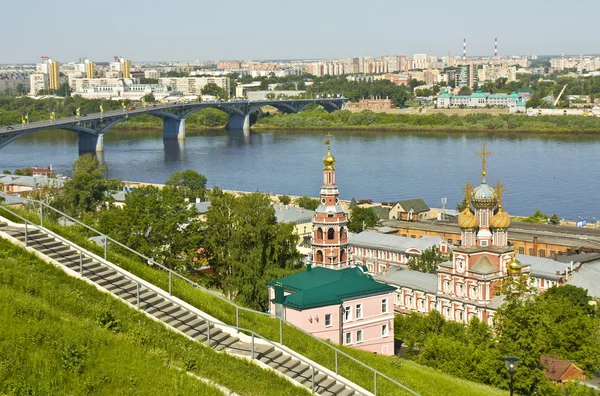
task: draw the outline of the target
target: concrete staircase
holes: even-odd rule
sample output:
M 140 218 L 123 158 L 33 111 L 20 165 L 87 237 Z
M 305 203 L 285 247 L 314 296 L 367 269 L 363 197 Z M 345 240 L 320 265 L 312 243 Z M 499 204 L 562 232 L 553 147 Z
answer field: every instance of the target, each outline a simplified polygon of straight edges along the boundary
M 371 393 L 325 369 L 319 370 L 307 359 L 301 359 L 275 344 L 270 344 L 259 339 L 253 345 L 248 336 L 220 323 L 216 320 L 207 320 L 192 310 L 167 298 L 151 288 L 135 281 L 133 275 L 112 268 L 99 257 L 88 252 L 82 253 L 44 229 L 39 229 L 29 226 L 27 236 L 23 224 L 9 224 L 0 217 L 0 237 L 4 233 L 24 244 L 27 240 L 28 247 L 49 258 L 79 275 L 88 281 L 135 307 L 156 320 L 194 340 L 208 345 L 218 351 L 242 357 L 248 358 L 265 368 L 273 369 L 296 384 L 311 390 L 316 394 L 332 396 L 371 395 Z

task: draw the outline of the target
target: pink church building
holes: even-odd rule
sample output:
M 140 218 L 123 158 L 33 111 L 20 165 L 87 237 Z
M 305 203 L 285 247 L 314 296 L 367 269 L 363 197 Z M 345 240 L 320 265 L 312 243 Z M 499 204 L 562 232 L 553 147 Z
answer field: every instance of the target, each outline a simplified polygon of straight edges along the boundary
M 313 218 L 312 254 L 305 271 L 268 282 L 269 296 L 269 311 L 272 315 L 282 318 L 317 337 L 336 343 L 384 355 L 394 355 L 394 305 L 393 296 L 396 288 L 373 279 L 365 266 L 350 266 L 346 214 L 339 204 L 338 189 L 336 184 L 335 159 L 331 153 L 328 139 L 328 151 L 323 160 L 323 184 L 321 188 L 320 204 Z

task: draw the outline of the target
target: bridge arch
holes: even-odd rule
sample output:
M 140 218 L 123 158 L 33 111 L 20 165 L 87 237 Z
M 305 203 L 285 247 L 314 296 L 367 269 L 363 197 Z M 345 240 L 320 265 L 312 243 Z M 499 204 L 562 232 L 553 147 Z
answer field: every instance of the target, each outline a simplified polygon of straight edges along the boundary
M 272 101 L 262 103 L 258 103 L 249 108 L 248 114 L 253 114 L 263 107 L 268 106 L 274 107 L 278 110 L 283 113 L 297 113 L 302 110 L 300 110 L 287 103 L 279 103 Z

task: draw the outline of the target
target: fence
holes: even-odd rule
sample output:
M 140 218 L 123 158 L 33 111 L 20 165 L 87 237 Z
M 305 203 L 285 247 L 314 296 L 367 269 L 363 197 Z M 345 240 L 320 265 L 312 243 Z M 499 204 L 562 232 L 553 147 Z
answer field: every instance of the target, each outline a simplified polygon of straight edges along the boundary
M 39 207 L 39 227 L 33 223 L 2 205 L 0 208 L 18 218 L 25 223 L 26 244 L 29 224 L 37 228 L 43 228 L 45 232 L 49 232 L 80 252 L 81 260 L 83 251 L 79 246 L 56 234 L 44 227 L 44 210 L 53 212 L 96 234 L 104 240 L 102 246 L 105 264 L 125 275 L 117 266 L 111 264 L 107 261 L 109 246 L 109 242 L 159 268 L 168 273 L 168 295 L 162 296 L 173 301 L 169 296 L 173 296 L 173 277 L 180 279 L 193 287 L 201 290 L 219 299 L 235 309 L 235 326 L 224 323 L 220 324 L 240 331 L 252 333 L 253 337 L 258 337 L 274 345 L 272 340 L 251 330 L 240 328 L 240 311 L 272 318 L 272 316 L 266 313 L 239 306 L 233 302 L 204 287 L 173 270 L 138 252 L 68 215 L 41 201 L 26 199 L 22 199 L 23 203 Z M 285 343 L 283 323 L 298 331 L 312 338 L 313 341 L 324 345 L 331 350 L 334 356 L 334 367 L 330 368 L 324 363 L 319 363 L 339 376 L 340 360 L 341 356 L 373 373 L 373 393 L 377 396 L 377 383 L 379 377 L 413 395 L 419 396 L 417 393 L 397 381 L 344 352 L 327 342 L 318 338 L 280 317 L 279 318 L 278 342 L 289 349 L 293 348 Z M 305 361 L 299 355 L 289 351 L 299 359 Z M 6 195 L 0 192 L 1 197 Z

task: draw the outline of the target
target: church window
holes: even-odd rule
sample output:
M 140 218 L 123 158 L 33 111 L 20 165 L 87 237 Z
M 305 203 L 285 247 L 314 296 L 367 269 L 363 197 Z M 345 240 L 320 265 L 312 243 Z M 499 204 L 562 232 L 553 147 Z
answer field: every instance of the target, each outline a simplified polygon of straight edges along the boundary
M 316 239 L 323 239 L 323 230 L 321 228 L 317 228 L 316 233 Z
M 443 286 L 444 291 L 448 292 L 450 288 L 450 282 L 449 280 L 445 280 L 444 283 L 444 288 Z
M 329 228 L 328 231 L 327 239 L 329 240 L 333 240 L 335 235 L 335 230 L 333 228 Z
M 323 261 L 323 252 L 320 250 L 319 249 L 316 253 L 315 257 L 315 261 L 318 263 L 322 263 Z
M 481 242 L 481 246 L 488 246 L 488 241 L 486 240 L 482 240 Z
M 519 254 L 524 254 L 525 252 L 524 247 L 519 247 L 518 250 Z
M 538 253 L 539 257 L 545 258 L 544 257 L 546 256 L 545 251 L 544 249 L 540 249 Z
M 420 299 L 419 302 L 419 308 L 420 310 L 424 310 L 425 308 L 425 303 L 423 299 Z
M 461 284 L 459 284 L 457 290 L 458 295 L 461 296 L 463 295 L 463 285 Z
M 534 255 L 534 250 L 533 248 L 529 248 L 529 254 L 530 256 L 534 256 L 535 254 Z
M 458 313 L 458 319 L 459 321 L 463 321 L 463 313 L 464 312 L 460 311 Z

